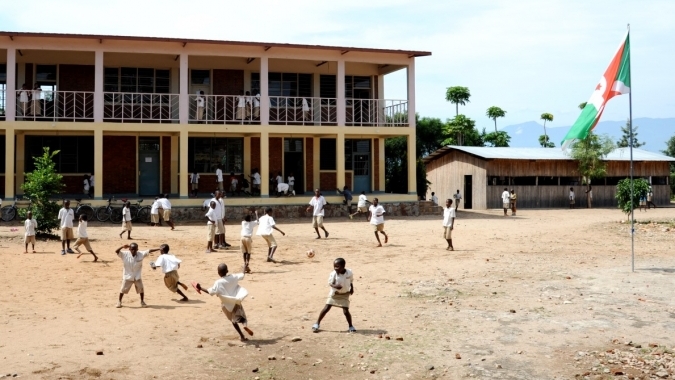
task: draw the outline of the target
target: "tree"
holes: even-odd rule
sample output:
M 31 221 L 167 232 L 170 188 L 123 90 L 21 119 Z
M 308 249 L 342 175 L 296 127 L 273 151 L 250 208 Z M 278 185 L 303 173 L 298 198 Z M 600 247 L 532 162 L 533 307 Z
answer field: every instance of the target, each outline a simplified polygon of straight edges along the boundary
M 444 133 L 445 137 L 442 144 L 447 145 L 484 146 L 483 141 L 479 132 L 475 128 L 475 121 L 461 114 L 447 122 Z
M 609 153 L 614 149 L 614 145 L 611 139 L 607 136 L 598 136 L 591 131 L 585 139 L 577 141 L 572 147 L 571 157 L 578 162 L 578 172 L 582 177 L 587 187 L 587 191 L 588 207 L 591 207 L 591 199 L 588 193 L 590 189 L 592 179 L 603 178 L 606 174 L 606 161 L 604 160 Z
M 495 132 L 488 133 L 483 136 L 483 140 L 486 146 L 493 147 L 509 147 L 510 139 L 511 139 L 507 132 L 503 131 Z
M 556 144 L 550 141 L 548 136 L 546 135 L 540 135 L 539 138 L 539 142 L 542 147 L 547 148 L 554 148 Z
M 440 119 L 436 118 L 420 117 L 417 114 L 416 117 L 417 158 L 421 158 L 435 151 L 443 146 L 443 139 L 444 141 L 443 133 L 445 125 Z
M 646 197 L 650 186 L 648 181 L 642 178 L 633 179 L 633 191 L 632 204 L 631 201 L 631 182 L 629 177 L 618 182 L 617 187 L 616 198 L 618 203 L 618 207 L 626 214 L 630 214 L 631 210 L 635 208 L 639 203 L 640 197 Z
M 546 130 L 546 122 L 552 122 L 554 118 L 554 117 L 552 114 L 548 113 L 542 113 L 540 117 L 540 119 L 544 121 L 543 128 L 544 126 L 544 133 L 545 139 L 548 143 L 548 138 Z M 541 143 L 541 137 L 540 139 L 540 145 Z
M 36 233 L 50 234 L 53 229 L 58 228 L 59 224 L 57 217 L 60 208 L 56 202 L 50 200 L 51 196 L 62 193 L 65 187 L 62 176 L 56 172 L 54 160 L 52 159 L 60 152 L 58 150 L 51 152 L 48 147 L 44 147 L 43 156 L 33 157 L 35 169 L 31 173 L 26 173 L 24 182 L 21 186 L 26 197 L 31 200 L 30 210 L 38 226 Z M 23 219 L 28 210 L 22 208 L 18 213 Z
M 459 104 L 466 105 L 469 101 L 471 95 L 469 90 L 467 87 L 457 86 L 452 87 L 448 87 L 446 91 L 446 100 L 456 105 L 456 116 L 459 116 L 458 109 Z
M 486 110 L 486 116 L 494 120 L 495 128 L 495 132 L 497 132 L 497 118 L 505 117 L 506 111 L 498 107 L 494 106 L 491 107 Z
M 630 133 L 630 120 L 627 120 L 626 125 L 621 127 L 622 135 L 621 139 L 616 142 L 617 147 L 624 148 L 629 147 Z M 640 143 L 637 138 L 638 132 L 637 134 L 638 126 L 634 126 L 633 129 L 633 145 L 632 143 L 633 148 L 638 148 L 644 145 L 646 143 Z
M 662 153 L 668 156 L 675 158 L 675 134 L 666 143 L 666 150 L 663 150 Z M 670 178 L 671 194 L 675 194 L 675 162 L 670 162 Z
M 587 103 L 588 102 L 583 102 L 581 103 L 580 103 L 578 107 L 580 107 L 578 108 L 582 110 L 586 107 Z

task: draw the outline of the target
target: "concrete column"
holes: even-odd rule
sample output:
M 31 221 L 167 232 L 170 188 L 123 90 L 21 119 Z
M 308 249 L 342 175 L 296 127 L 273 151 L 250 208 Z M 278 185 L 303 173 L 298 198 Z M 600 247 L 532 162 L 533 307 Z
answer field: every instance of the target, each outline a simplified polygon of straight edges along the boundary
M 16 121 L 16 49 L 7 49 L 6 80 L 6 102 L 5 117 L 6 121 Z M 13 166 L 12 168 L 12 174 L 13 172 Z
M 338 60 L 337 65 L 337 126 L 346 126 L 346 109 L 345 86 L 345 60 Z
M 260 117 L 261 125 L 269 125 L 269 109 L 270 105 L 269 96 L 269 78 L 268 74 L 269 70 L 269 62 L 268 57 L 260 57 L 260 92 L 261 98 L 260 113 Z
M 175 135 L 171 135 L 171 161 L 170 165 L 171 181 L 171 188 L 170 190 L 172 194 L 177 194 L 179 191 L 179 180 L 178 176 L 179 170 L 179 150 L 180 152 L 179 143 L 179 136 Z
M 416 137 L 413 129 L 411 134 L 407 138 L 408 165 L 408 195 L 417 195 L 416 182 Z
M 5 131 L 5 193 L 4 195 L 5 199 L 10 199 L 14 198 L 15 194 L 14 189 L 14 174 L 15 146 L 14 129 L 6 126 Z M 8 66 L 8 72 L 9 70 L 9 64 Z
M 15 158 L 16 162 L 15 183 L 15 194 L 23 194 L 21 187 L 25 180 L 24 176 L 25 168 L 25 134 L 20 132 L 16 134 L 16 139 Z
M 189 77 L 188 54 L 184 53 L 180 55 L 180 69 L 179 104 L 179 120 L 180 124 L 188 124 L 189 116 L 189 96 L 188 92 L 189 88 Z M 184 146 L 187 147 L 187 139 Z M 185 185 L 187 189 L 187 181 Z M 181 169 L 181 176 L 183 174 Z M 181 189 L 183 185 L 181 182 Z M 187 190 L 185 193 L 187 197 Z M 182 169 L 182 161 L 181 163 L 181 167 Z M 181 190 L 181 196 L 183 195 Z
M 314 137 L 313 140 L 313 189 L 320 188 L 320 137 Z
M 243 155 L 244 153 L 243 168 L 243 174 L 246 179 L 249 175 L 251 175 L 251 137 L 249 136 L 245 136 L 244 138 Z
M 385 93 L 384 81 L 385 75 L 379 75 L 377 76 L 378 80 L 378 99 L 381 100 L 385 99 L 384 95 Z
M 270 182 L 269 169 L 269 132 L 261 132 L 260 141 L 261 165 L 260 169 L 261 183 L 261 198 L 269 198 L 269 186 Z
M 251 91 L 251 70 L 244 70 L 244 91 Z M 250 94 L 253 96 L 255 96 L 255 94 Z
M 408 120 L 410 128 L 415 128 L 416 124 L 415 115 L 415 63 L 414 58 L 410 58 L 410 63 L 407 68 L 407 81 L 408 109 Z
M 385 192 L 385 162 L 386 164 L 385 157 L 385 138 L 383 137 L 378 138 L 379 153 L 377 158 L 376 158 L 379 162 L 379 191 Z
M 104 180 L 103 163 L 103 130 L 98 128 L 94 132 L 94 172 L 95 178 L 94 195 L 95 199 L 102 199 L 103 197 Z
M 343 132 L 339 132 L 337 136 L 336 143 L 337 144 L 336 149 L 337 154 L 336 161 L 336 183 L 338 188 L 341 189 L 345 186 L 345 136 Z
M 104 113 L 104 93 L 103 95 L 104 87 L 104 54 L 102 50 L 95 50 L 95 81 L 94 104 L 94 122 L 102 122 Z M 96 192 L 96 185 L 95 190 Z
M 183 128 L 180 132 L 179 150 L 180 154 L 179 167 L 179 198 L 187 198 L 189 194 L 188 183 L 189 185 L 189 175 L 190 173 L 188 167 L 188 133 L 187 129 Z

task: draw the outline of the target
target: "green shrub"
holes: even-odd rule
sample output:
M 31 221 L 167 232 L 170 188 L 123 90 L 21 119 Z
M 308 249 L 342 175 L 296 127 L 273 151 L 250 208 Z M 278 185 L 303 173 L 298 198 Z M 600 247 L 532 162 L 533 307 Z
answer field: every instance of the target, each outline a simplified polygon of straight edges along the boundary
M 618 206 L 624 213 L 629 214 L 631 211 L 631 182 L 629 177 L 618 182 L 617 189 L 616 198 L 618 202 Z M 642 196 L 646 197 L 649 191 L 650 186 L 647 180 L 640 178 L 634 179 L 633 184 L 634 187 L 633 192 L 632 208 L 634 209 L 639 206 L 639 200 Z
M 43 156 L 33 157 L 35 169 L 31 172 L 25 174 L 25 181 L 21 186 L 24 192 L 24 196 L 31 200 L 31 205 L 29 209 L 19 209 L 19 217 L 24 219 L 28 210 L 32 211 L 33 217 L 36 221 L 38 226 L 36 230 L 36 234 L 50 234 L 52 230 L 59 228 L 58 213 L 60 207 L 57 203 L 50 200 L 53 195 L 61 194 L 65 186 L 63 183 L 63 177 L 56 172 L 55 165 L 53 158 L 59 151 L 50 152 L 49 147 L 43 147 L 44 151 Z

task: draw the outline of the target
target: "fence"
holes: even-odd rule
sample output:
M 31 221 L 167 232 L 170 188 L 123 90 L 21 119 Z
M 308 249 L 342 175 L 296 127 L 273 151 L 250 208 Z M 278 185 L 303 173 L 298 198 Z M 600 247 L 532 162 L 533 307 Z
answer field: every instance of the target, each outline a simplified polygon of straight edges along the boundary
M 104 92 L 104 110 L 103 119 L 106 121 L 129 122 L 154 123 L 170 123 L 179 121 L 179 94 L 173 94 L 131 93 L 113 92 Z
M 89 121 L 93 120 L 94 114 L 94 92 L 68 91 L 18 90 L 16 93 L 17 98 L 16 107 L 16 120 L 23 121 L 75 121 L 82 120 Z
M 387 127 L 396 126 L 408 126 L 408 121 L 407 108 L 408 102 L 404 100 L 370 99 L 346 99 L 346 124 L 352 126 L 383 126 Z

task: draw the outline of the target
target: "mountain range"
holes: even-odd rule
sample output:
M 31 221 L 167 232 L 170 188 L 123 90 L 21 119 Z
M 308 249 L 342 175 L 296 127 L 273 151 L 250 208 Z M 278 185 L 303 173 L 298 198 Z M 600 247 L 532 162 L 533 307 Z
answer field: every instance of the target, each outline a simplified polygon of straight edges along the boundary
M 659 153 L 666 148 L 666 141 L 675 135 L 675 118 L 637 118 L 633 120 L 633 128 L 637 127 L 637 139 L 639 143 L 646 143 L 639 148 L 646 150 Z M 500 129 L 509 133 L 511 138 L 510 147 L 539 147 L 538 139 L 540 135 L 544 134 L 543 124 L 534 121 L 507 126 Z M 601 135 L 606 134 L 615 142 L 621 139 L 622 134 L 621 127 L 625 126 L 626 120 L 621 121 L 602 121 L 598 123 L 593 132 Z M 555 143 L 556 147 L 559 147 L 562 140 L 571 126 L 560 127 L 556 126 L 552 127 L 547 126 L 546 130 L 550 140 Z M 491 132 L 488 128 L 487 132 Z

